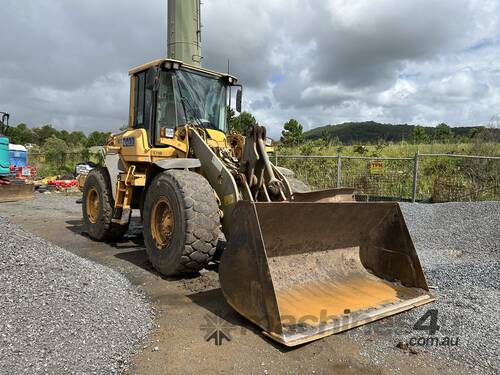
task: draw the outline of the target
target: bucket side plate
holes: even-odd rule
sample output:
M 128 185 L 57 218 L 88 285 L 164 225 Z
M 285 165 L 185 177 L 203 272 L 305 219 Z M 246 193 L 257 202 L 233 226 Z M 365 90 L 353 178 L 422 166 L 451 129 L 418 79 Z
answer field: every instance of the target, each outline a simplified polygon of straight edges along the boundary
M 13 202 L 32 199 L 34 194 L 34 185 L 30 184 L 12 184 L 8 185 L 0 185 L 0 203 Z

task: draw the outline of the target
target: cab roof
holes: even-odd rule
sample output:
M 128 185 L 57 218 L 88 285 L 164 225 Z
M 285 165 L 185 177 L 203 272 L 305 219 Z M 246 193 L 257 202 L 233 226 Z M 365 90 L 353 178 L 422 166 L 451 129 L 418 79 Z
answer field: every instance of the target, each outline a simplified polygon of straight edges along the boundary
M 226 73 L 222 73 L 207 69 L 183 63 L 184 62 L 174 59 L 162 58 L 141 65 L 133 68 L 129 70 L 129 75 L 134 75 L 141 72 L 146 70 L 154 66 L 158 66 L 176 69 L 183 67 L 192 70 L 207 74 L 214 76 L 223 78 L 224 77 L 228 78 L 231 77 L 234 84 L 237 80 L 237 78 L 231 75 Z

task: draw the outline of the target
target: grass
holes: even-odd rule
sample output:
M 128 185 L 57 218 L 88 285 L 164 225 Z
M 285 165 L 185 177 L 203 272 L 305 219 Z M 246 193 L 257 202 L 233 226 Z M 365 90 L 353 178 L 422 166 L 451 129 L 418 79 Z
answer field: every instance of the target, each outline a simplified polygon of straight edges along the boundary
M 328 146 L 322 145 L 316 145 L 312 142 L 298 147 L 280 147 L 277 152 L 282 155 L 305 155 L 334 156 L 340 154 L 344 156 L 368 156 L 372 157 L 376 156 L 385 157 L 413 157 L 417 151 L 420 153 L 449 153 L 469 155 L 494 156 L 500 156 L 500 143 L 493 142 L 489 143 L 439 143 L 421 144 L 417 145 L 408 143 L 386 144 L 381 146 L 375 145 L 370 145 L 364 146 L 367 150 L 363 155 L 355 150 L 360 146 L 338 146 L 332 145 Z

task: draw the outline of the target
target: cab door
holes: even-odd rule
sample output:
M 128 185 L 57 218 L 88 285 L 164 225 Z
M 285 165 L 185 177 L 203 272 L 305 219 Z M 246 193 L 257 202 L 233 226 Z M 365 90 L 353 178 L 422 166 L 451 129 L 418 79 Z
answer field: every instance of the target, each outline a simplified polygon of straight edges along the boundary
M 156 90 L 155 85 L 155 78 L 156 74 L 154 68 L 151 68 L 146 71 L 137 74 L 136 79 L 135 111 L 134 126 L 135 129 L 145 129 L 148 134 L 148 141 L 150 146 L 155 145 L 155 131 L 154 127 L 155 121 L 154 117 L 155 115 Z
M 185 117 L 180 98 L 177 82 L 174 71 L 159 71 L 155 66 L 146 71 L 138 74 L 136 84 L 137 86 L 135 102 L 136 114 L 134 122 L 134 128 L 143 128 L 147 130 L 149 139 L 149 143 L 151 147 L 165 147 L 159 143 L 161 137 L 173 138 L 176 127 L 186 123 Z

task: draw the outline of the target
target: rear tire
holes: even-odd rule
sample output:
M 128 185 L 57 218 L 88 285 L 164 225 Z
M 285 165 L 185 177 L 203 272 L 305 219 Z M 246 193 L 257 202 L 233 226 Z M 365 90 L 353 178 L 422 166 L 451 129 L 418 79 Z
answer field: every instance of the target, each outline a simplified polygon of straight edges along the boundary
M 205 268 L 213 257 L 221 234 L 219 208 L 213 189 L 204 177 L 196 173 L 183 170 L 170 170 L 158 174 L 151 183 L 146 194 L 143 211 L 143 221 L 144 239 L 148 256 L 154 268 L 162 274 L 168 276 L 193 273 Z
M 87 177 L 85 183 L 83 191 L 82 207 L 84 230 L 91 238 L 97 241 L 116 241 L 121 239 L 126 233 L 128 229 L 130 218 L 126 225 L 122 225 L 112 222 L 114 202 L 109 175 L 107 169 L 103 167 L 99 167 L 92 170 Z

